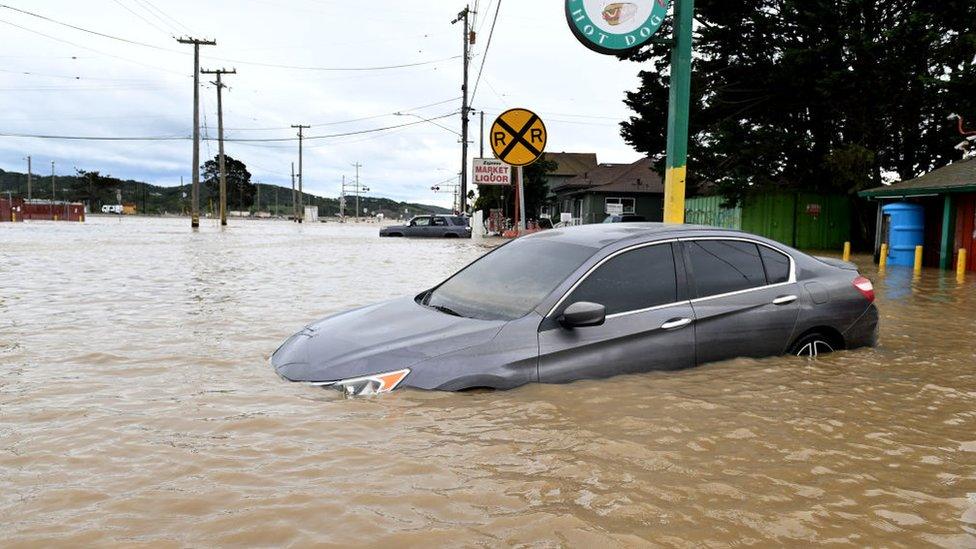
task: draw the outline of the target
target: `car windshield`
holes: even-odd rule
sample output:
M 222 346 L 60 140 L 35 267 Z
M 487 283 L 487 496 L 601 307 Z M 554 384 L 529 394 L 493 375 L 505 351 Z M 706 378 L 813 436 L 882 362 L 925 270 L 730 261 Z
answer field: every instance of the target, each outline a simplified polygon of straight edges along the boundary
M 537 306 L 562 282 L 595 253 L 596 248 L 541 238 L 528 238 L 515 240 L 482 257 L 455 275 L 425 297 L 423 304 L 449 314 L 485 320 L 512 320 L 524 316 Z

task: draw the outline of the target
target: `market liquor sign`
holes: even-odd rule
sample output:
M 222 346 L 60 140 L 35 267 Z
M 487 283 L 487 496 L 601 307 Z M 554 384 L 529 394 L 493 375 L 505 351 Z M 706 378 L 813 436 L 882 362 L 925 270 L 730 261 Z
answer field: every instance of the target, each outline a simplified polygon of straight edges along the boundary
M 586 47 L 603 54 L 619 54 L 639 47 L 648 41 L 656 32 L 662 24 L 667 13 L 669 0 L 633 0 L 622 2 L 603 0 L 566 0 L 566 16 L 570 27 L 575 35 Z
M 512 168 L 500 160 L 485 158 L 475 158 L 473 161 L 474 184 L 478 185 L 501 186 L 510 186 L 512 183 Z

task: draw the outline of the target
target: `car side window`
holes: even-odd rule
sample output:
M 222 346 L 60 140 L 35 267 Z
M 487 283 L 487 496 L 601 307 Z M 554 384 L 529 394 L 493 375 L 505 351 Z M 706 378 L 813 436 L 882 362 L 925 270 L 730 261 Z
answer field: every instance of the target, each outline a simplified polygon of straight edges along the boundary
M 677 302 L 677 284 L 674 258 L 671 244 L 658 244 L 625 252 L 612 258 L 592 272 L 573 292 L 569 299 L 565 301 L 565 305 L 583 301 L 597 303 L 605 306 L 608 315 L 644 309 Z
M 761 256 L 764 266 L 768 283 L 774 284 L 789 282 L 791 265 L 789 257 L 784 254 L 770 248 L 763 246 L 759 246 Z
M 421 218 L 416 218 L 411 222 L 411 226 L 428 226 L 430 223 L 430 218 L 426 217 L 419 217 Z
M 726 240 L 701 240 L 686 242 L 692 273 L 697 289 L 697 297 L 706 297 L 759 287 L 766 285 L 766 277 L 757 244 L 749 242 Z
M 436 217 L 438 218 L 433 218 L 432 223 L 432 225 L 437 226 L 447 226 L 447 222 L 444 218 Z

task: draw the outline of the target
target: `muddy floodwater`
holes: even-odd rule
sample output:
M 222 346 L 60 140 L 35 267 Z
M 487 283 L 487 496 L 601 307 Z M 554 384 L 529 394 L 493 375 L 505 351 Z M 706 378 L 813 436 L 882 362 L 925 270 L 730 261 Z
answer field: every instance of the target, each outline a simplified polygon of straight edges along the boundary
M 333 391 L 281 381 L 268 366 L 268 357 L 283 340 L 307 322 L 337 311 L 425 289 L 489 249 L 478 242 L 380 240 L 375 226 L 236 221 L 224 232 L 205 220 L 199 233 L 190 233 L 188 220 L 92 218 L 86 223 L 0 224 L 0 545 L 145 545 L 158 546 L 361 544 L 412 546 L 530 545 L 596 547 L 619 546 L 836 545 L 976 547 L 976 274 L 960 285 L 952 274 L 926 270 L 919 280 L 900 268 L 879 277 L 868 256 L 855 258 L 876 284 L 882 319 L 881 347 L 833 354 L 813 362 L 787 357 L 731 361 L 675 373 L 656 373 L 558 386 L 532 385 L 508 392 L 454 394 L 405 390 L 377 398 L 343 400 Z

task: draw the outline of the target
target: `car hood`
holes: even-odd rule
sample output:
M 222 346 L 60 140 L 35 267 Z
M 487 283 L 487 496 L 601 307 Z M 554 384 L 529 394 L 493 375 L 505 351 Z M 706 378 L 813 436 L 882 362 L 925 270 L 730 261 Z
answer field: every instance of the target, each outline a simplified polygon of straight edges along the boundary
M 489 321 L 457 317 L 428 308 L 407 297 L 361 308 L 329 317 L 309 325 L 288 339 L 272 356 L 272 365 L 280 376 L 292 381 L 328 382 L 408 368 L 428 359 L 490 341 L 504 325 L 504 321 Z

